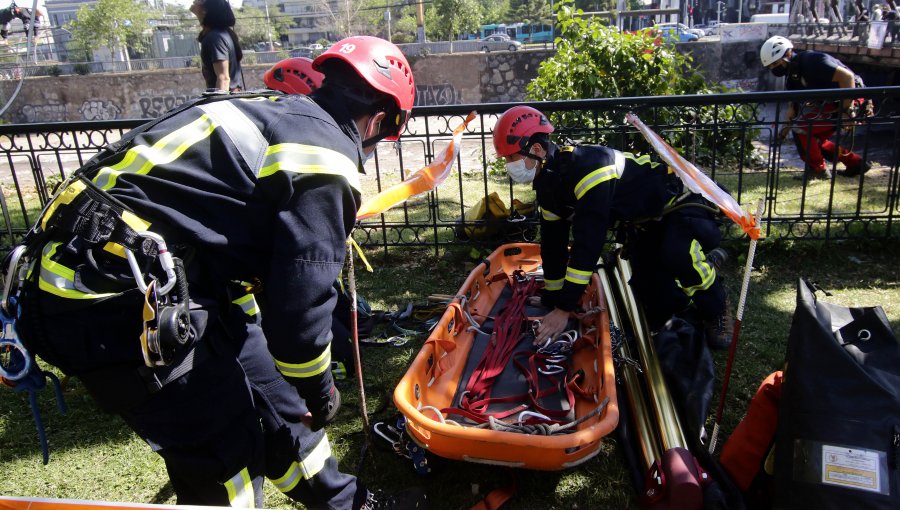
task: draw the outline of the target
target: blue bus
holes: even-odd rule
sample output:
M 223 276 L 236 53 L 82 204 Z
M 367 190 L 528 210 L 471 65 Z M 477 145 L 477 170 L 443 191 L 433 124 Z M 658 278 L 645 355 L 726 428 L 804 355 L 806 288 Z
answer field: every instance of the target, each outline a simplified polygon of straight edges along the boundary
M 480 25 L 478 34 L 465 34 L 459 38 L 469 40 L 482 39 L 490 35 L 497 33 L 506 34 L 512 39 L 525 43 L 532 42 L 552 42 L 554 34 L 553 26 L 549 23 L 525 23 L 520 22 L 509 24 L 490 24 Z

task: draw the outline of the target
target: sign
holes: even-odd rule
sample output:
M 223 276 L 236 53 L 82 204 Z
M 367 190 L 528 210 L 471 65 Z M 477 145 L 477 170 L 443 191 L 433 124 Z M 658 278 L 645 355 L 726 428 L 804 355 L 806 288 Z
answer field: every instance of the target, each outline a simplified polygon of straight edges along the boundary
M 882 49 L 884 41 L 886 36 L 888 23 L 887 21 L 874 21 L 870 23 L 867 41 L 867 47 L 871 49 Z

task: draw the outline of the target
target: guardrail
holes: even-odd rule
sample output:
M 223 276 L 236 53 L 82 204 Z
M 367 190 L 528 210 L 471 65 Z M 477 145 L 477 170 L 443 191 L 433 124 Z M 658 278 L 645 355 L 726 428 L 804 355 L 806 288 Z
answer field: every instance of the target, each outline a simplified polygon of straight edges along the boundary
M 568 138 L 603 143 L 616 149 L 636 151 L 646 147 L 639 133 L 624 122 L 624 113 L 632 111 L 732 193 L 745 209 L 755 212 L 757 200 L 765 200 L 764 232 L 767 236 L 789 239 L 844 239 L 879 238 L 895 235 L 900 214 L 900 107 L 900 86 L 860 89 L 607 99 L 530 103 L 552 117 L 558 141 Z M 472 109 L 480 112 L 464 134 L 461 154 L 450 177 L 437 190 L 412 199 L 381 216 L 361 222 L 353 235 L 360 244 L 372 247 L 431 246 L 472 243 L 494 244 L 506 240 L 533 240 L 537 234 L 538 217 L 531 212 L 513 222 L 501 217 L 469 221 L 464 217 L 477 203 L 494 192 L 510 207 L 516 199 L 527 204 L 535 198 L 529 186 L 511 184 L 493 150 L 490 132 L 497 117 L 512 105 L 495 104 L 418 107 L 398 143 L 381 143 L 362 180 L 366 197 L 391 186 L 432 161 L 449 140 L 452 131 Z M 0 125 L 0 144 L 5 156 L 0 163 L 2 222 L 0 249 L 8 250 L 26 231 L 50 196 L 53 187 L 99 150 L 141 121 L 104 121 L 48 124 Z M 829 180 L 794 180 L 805 170 L 793 142 L 778 143 L 777 134 L 786 124 L 781 118 L 787 101 L 818 104 L 861 95 L 875 102 L 874 116 L 853 123 L 837 119 L 837 143 L 851 147 L 873 165 L 864 178 L 833 175 Z M 731 225 L 726 234 L 733 238 L 743 234 Z M 842 169 L 839 163 L 829 163 L 832 170 Z M 806 127 L 823 119 L 807 119 Z

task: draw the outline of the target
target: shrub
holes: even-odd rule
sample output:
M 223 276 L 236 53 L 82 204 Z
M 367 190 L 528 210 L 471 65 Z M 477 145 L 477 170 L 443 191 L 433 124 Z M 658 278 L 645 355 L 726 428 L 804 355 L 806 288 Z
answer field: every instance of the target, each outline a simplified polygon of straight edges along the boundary
M 713 85 L 695 70 L 690 56 L 678 52 L 673 44 L 664 43 L 649 30 L 634 33 L 620 32 L 617 28 L 604 25 L 599 17 L 583 17 L 583 11 L 573 8 L 571 0 L 564 0 L 556 6 L 560 34 L 556 41 L 557 51 L 554 56 L 542 62 L 536 78 L 528 85 L 526 97 L 533 100 L 559 100 L 618 97 L 673 96 L 691 94 L 711 94 L 727 91 L 724 87 Z M 750 140 L 756 134 L 750 130 L 706 129 L 717 119 L 739 124 L 753 118 L 753 112 L 747 107 L 730 105 L 665 108 L 653 109 L 652 123 L 658 126 L 696 126 L 692 129 L 680 129 L 665 133 L 668 143 L 680 150 L 689 150 L 691 158 L 700 163 L 710 163 L 714 154 L 717 159 L 738 160 L 743 149 L 749 151 Z M 620 124 L 624 111 L 577 111 L 551 113 L 551 119 L 557 126 L 572 126 L 595 143 L 608 144 L 613 134 L 606 127 Z M 637 137 L 629 137 L 628 146 L 615 148 L 647 152 L 650 147 Z
M 73 70 L 76 74 L 81 75 L 86 75 L 91 73 L 91 69 L 90 64 L 86 63 L 77 63 L 73 65 Z

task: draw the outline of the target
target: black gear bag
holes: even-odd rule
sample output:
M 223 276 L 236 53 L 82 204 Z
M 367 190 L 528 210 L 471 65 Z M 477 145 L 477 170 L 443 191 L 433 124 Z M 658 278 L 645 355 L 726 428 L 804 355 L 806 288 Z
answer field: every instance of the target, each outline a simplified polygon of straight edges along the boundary
M 814 286 L 805 280 L 799 280 L 797 304 L 790 331 L 775 451 L 776 508 L 833 509 L 900 509 L 900 472 L 897 467 L 900 454 L 900 346 L 881 307 L 846 307 L 817 301 Z

